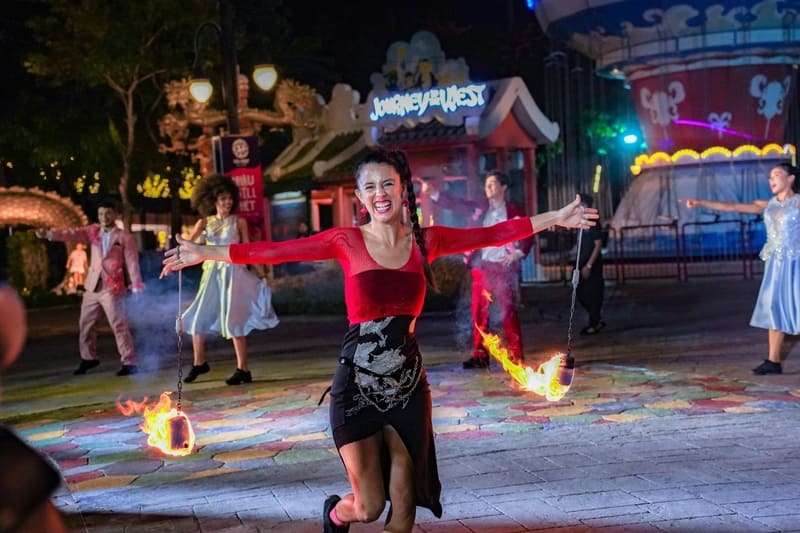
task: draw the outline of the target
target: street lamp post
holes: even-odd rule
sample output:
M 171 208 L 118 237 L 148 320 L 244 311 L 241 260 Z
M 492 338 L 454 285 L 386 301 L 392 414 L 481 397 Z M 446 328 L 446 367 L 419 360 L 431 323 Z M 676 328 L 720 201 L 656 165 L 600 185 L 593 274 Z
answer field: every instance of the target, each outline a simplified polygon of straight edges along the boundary
M 237 61 L 233 31 L 233 10 L 230 0 L 219 0 L 221 29 L 220 34 L 223 61 L 224 97 L 228 118 L 229 130 L 231 134 L 240 134 L 236 95 L 237 81 Z
M 291 80 L 284 80 L 279 84 L 275 98 L 276 110 L 266 110 L 250 107 L 248 103 L 249 83 L 247 77 L 239 75 L 233 36 L 233 12 L 230 0 L 220 0 L 220 24 L 208 20 L 195 30 L 194 45 L 193 79 L 171 81 L 164 86 L 170 111 L 159 120 L 159 129 L 161 136 L 169 139 L 169 144 L 159 145 L 159 151 L 170 156 L 188 155 L 194 161 L 199 163 L 202 176 L 214 171 L 231 177 L 240 189 L 240 196 L 245 199 L 239 204 L 239 215 L 249 223 L 251 238 L 261 239 L 268 235 L 268 225 L 264 222 L 265 216 L 262 175 L 258 143 L 258 131 L 265 125 L 275 128 L 294 127 L 311 130 L 315 127 L 319 112 L 319 105 L 313 89 Z M 223 63 L 223 109 L 215 109 L 207 105 L 213 93 L 213 87 L 209 79 L 204 76 L 199 44 L 202 33 L 208 28 L 213 28 L 220 39 Z M 271 90 L 278 78 L 273 65 L 256 65 L 252 77 L 257 86 L 266 91 Z M 198 137 L 190 138 L 190 126 L 200 127 L 203 131 Z M 173 194 L 177 193 L 177 182 L 174 187 Z
M 213 91 L 210 81 L 202 75 L 198 77 L 198 73 L 202 73 L 202 63 L 199 45 L 201 35 L 206 28 L 214 28 L 220 40 L 222 54 L 223 72 L 223 91 L 222 96 L 227 118 L 229 134 L 239 134 L 240 130 L 236 99 L 237 71 L 238 65 L 233 34 L 233 10 L 229 0 L 219 0 L 220 24 L 212 21 L 208 21 L 200 25 L 195 32 L 194 45 L 193 79 L 190 86 L 190 92 L 195 99 L 202 103 L 206 102 L 210 97 Z

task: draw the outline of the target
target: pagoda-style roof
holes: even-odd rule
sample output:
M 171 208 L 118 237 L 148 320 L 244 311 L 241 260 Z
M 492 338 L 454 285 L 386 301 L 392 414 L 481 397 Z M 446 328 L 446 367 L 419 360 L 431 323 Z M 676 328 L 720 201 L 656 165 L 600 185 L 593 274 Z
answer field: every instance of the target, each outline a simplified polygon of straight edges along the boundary
M 352 131 L 330 131 L 295 142 L 288 146 L 265 171 L 268 192 L 277 192 L 294 188 L 307 188 L 315 181 L 351 173 L 357 161 L 368 149 L 370 142 L 367 130 L 356 130 Z
M 477 142 L 486 146 L 504 146 L 512 148 L 527 148 L 554 142 L 559 136 L 559 125 L 551 121 L 542 113 L 521 78 L 513 77 L 490 82 L 491 93 L 485 106 L 456 124 L 444 124 L 435 119 L 384 129 L 377 123 L 369 121 L 368 104 L 358 104 L 352 90 L 343 97 L 337 97 L 328 108 L 328 115 L 347 119 L 325 121 L 322 130 L 296 139 L 265 169 L 265 189 L 270 193 L 310 188 L 316 183 L 334 182 L 351 175 L 357 161 L 375 144 L 387 146 L 453 145 Z
M 435 120 L 417 124 L 413 127 L 403 126 L 393 130 L 384 132 L 378 139 L 380 144 L 391 145 L 416 145 L 429 143 L 452 144 L 478 139 L 489 145 L 528 146 L 553 143 L 558 137 L 560 129 L 557 123 L 550 121 L 539 108 L 521 78 L 513 77 L 490 82 L 491 94 L 485 107 L 479 115 L 466 117 L 462 124 L 455 126 L 443 124 Z
M 478 134 L 480 138 L 487 138 L 505 122 L 509 114 L 513 116 L 524 132 L 537 144 L 548 144 L 556 141 L 559 135 L 560 129 L 558 124 L 548 119 L 537 105 L 522 79 L 518 77 L 497 80 L 491 84 L 495 91 L 480 118 Z
M 435 120 L 425 123 L 421 123 L 411 128 L 403 126 L 389 132 L 386 132 L 379 137 L 378 142 L 382 145 L 405 145 L 412 144 L 439 143 L 443 141 L 450 143 L 460 142 L 475 136 L 468 134 L 467 129 L 464 125 L 450 126 L 442 124 Z

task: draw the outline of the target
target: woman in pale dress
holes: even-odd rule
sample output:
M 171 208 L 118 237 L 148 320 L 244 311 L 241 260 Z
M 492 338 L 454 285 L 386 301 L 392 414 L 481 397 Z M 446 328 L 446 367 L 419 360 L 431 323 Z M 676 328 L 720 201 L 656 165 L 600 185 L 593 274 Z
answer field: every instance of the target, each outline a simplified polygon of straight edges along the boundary
M 225 381 L 229 386 L 252 382 L 252 374 L 249 367 L 246 335 L 254 329 L 268 329 L 278 325 L 278 319 L 271 304 L 271 292 L 267 284 L 263 265 L 253 265 L 259 277 L 254 276 L 244 265 L 236 265 L 215 261 L 204 261 L 203 272 L 195 300 L 183 314 L 183 320 L 186 332 L 192 335 L 194 359 L 192 368 L 183 380 L 188 383 L 194 382 L 197 377 L 211 370 L 206 358 L 204 335 L 215 334 L 232 339 L 236 357 L 236 371 Z M 217 174 L 212 174 L 202 179 L 195 187 L 192 197 L 192 204 L 201 215 L 188 238 L 193 242 L 202 236 L 205 243 L 211 245 L 222 245 L 250 242 L 246 220 L 235 215 L 239 202 L 238 189 L 230 178 Z
M 769 200 L 756 200 L 751 203 L 738 203 L 690 199 L 685 201 L 688 208 L 699 206 L 714 210 L 754 214 L 763 214 L 768 239 L 759 256 L 765 261 L 763 278 L 750 325 L 768 330 L 768 357 L 752 371 L 757 375 L 782 374 L 781 350 L 785 335 L 800 335 L 800 194 L 800 183 L 797 178 L 798 169 L 787 163 L 781 163 L 772 168 L 769 177 L 769 185 L 774 196 Z

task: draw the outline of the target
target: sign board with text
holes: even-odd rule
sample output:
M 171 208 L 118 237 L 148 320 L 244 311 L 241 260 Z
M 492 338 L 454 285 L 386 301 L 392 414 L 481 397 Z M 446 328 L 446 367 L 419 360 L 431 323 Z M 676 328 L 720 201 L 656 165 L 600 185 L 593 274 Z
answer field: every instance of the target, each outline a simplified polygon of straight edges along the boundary
M 227 135 L 212 138 L 215 171 L 231 178 L 236 184 L 239 190 L 239 206 L 237 214 L 246 220 L 248 224 L 248 232 L 251 241 L 270 240 L 267 225 L 262 173 L 257 136 Z

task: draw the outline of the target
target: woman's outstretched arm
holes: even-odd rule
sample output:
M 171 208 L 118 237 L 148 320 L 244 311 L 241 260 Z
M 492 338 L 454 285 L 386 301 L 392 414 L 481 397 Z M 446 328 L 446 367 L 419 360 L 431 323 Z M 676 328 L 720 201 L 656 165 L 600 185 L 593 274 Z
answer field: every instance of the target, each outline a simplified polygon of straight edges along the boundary
M 177 246 L 165 252 L 165 257 L 160 278 L 162 278 L 170 273 L 199 263 L 206 260 L 211 260 L 230 263 L 229 245 L 200 245 L 176 235 Z
M 486 227 L 464 228 L 454 228 L 439 226 L 434 226 L 425 229 L 426 239 L 430 261 L 440 256 L 460 253 L 489 246 L 499 246 L 522 239 L 556 225 L 569 228 L 586 229 L 595 226 L 599 217 L 597 209 L 582 206 L 580 198 L 576 197 L 574 201 L 559 209 L 525 218 L 517 218 Z
M 595 225 L 599 216 L 597 208 L 589 208 L 581 205 L 581 200 L 580 195 L 576 195 L 575 200 L 557 210 L 547 212 L 535 215 L 530 218 L 534 234 L 556 225 L 568 228 L 587 229 Z
M 766 208 L 767 202 L 763 200 L 756 200 L 751 203 L 741 203 L 718 201 L 694 199 L 685 199 L 686 208 L 704 207 L 715 211 L 736 212 L 748 214 L 762 214 Z

